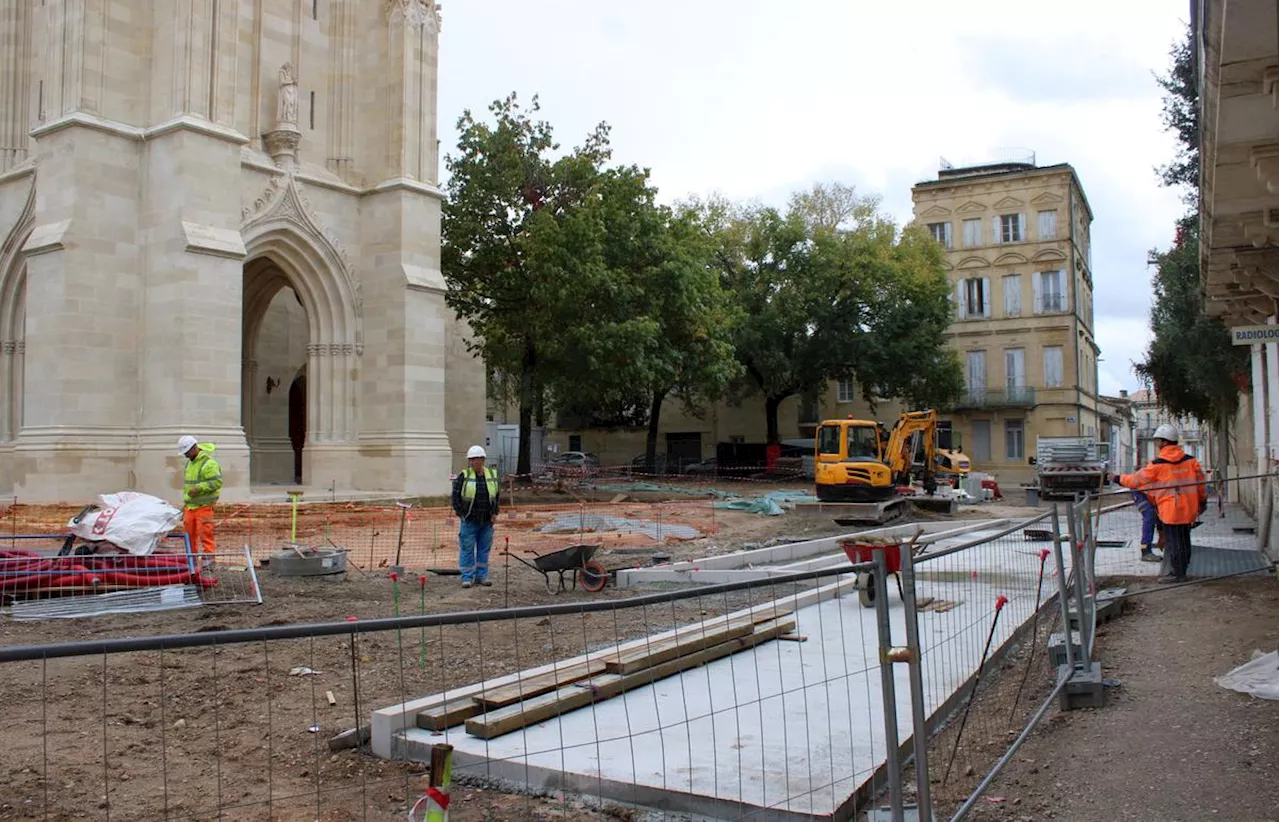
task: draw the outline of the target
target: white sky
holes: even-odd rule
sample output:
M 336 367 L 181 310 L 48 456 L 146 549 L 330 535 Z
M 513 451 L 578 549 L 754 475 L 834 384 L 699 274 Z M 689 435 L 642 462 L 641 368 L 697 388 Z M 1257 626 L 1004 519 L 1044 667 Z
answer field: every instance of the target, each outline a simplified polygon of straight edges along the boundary
M 782 205 L 790 192 L 816 181 L 843 181 L 882 198 L 885 209 L 903 223 L 911 218 L 910 186 L 935 177 L 940 155 L 956 163 L 982 159 L 1003 146 L 1033 150 L 1040 165 L 1069 162 L 1077 169 L 1094 213 L 1095 324 L 1101 353 L 1100 388 L 1106 394 L 1139 387 L 1130 366 L 1144 351 L 1152 287 L 1146 251 L 1171 244 L 1174 220 L 1184 211 L 1176 192 L 1160 187 L 1153 169 L 1173 157 L 1174 138 L 1162 130 L 1160 92 L 1152 73 L 1167 70 L 1169 49 L 1189 15 L 1186 0 L 1086 0 L 1050 5 L 994 0 L 965 4 L 935 0 L 878 3 L 867 0 L 800 0 L 767 4 L 758 0 L 457 0 L 442 7 L 439 109 L 443 155 L 456 147 L 456 119 L 467 107 L 479 116 L 493 100 L 515 91 L 526 104 L 535 93 L 561 144 L 574 146 L 600 120 L 611 124 L 615 161 L 648 167 L 664 201 L 717 191 L 732 197 Z

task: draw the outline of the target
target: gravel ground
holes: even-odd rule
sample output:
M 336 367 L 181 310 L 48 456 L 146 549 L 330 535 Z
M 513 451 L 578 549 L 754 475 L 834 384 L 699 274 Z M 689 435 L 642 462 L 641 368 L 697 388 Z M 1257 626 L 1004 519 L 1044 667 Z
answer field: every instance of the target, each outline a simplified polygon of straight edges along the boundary
M 797 591 L 791 586 L 623 612 L 362 636 L 356 643 L 341 637 L 71 659 L 0 665 L 0 693 L 5 695 L 8 741 L 0 750 L 0 820 L 215 818 L 260 820 L 310 820 L 403 819 L 402 806 L 422 793 L 421 768 L 371 759 L 351 750 L 330 753 L 324 740 L 354 723 L 357 713 L 366 719 L 370 709 L 530 667 Z M 540 576 L 494 554 L 493 587 L 462 591 L 456 577 L 429 577 L 423 589 L 413 574 L 394 588 L 384 569 L 352 570 L 342 582 L 261 576 L 266 601 L 260 606 L 231 606 L 75 620 L 19 622 L 0 616 L 0 645 L 208 631 L 231 628 L 461 610 L 633 596 L 636 592 L 608 588 L 600 594 L 547 594 Z M 722 553 L 786 538 L 810 538 L 849 531 L 831 522 L 716 511 L 714 535 L 663 547 L 676 558 Z M 588 808 L 571 798 L 520 797 L 460 786 L 450 816 L 456 820 L 631 818 L 628 811 Z M 648 557 L 605 553 L 600 557 L 608 568 L 625 567 Z M 976 505 L 963 511 L 966 517 L 1007 515 Z M 65 511 L 47 512 L 51 522 L 65 522 Z M 305 666 L 317 674 L 290 673 Z
M 1251 651 L 1277 648 L 1277 586 L 1274 579 L 1235 579 L 1132 597 L 1128 613 L 1100 629 L 1097 648 L 1106 676 L 1119 680 L 1105 708 L 1061 714 L 1054 707 L 967 819 L 1027 822 L 1034 820 L 1194 820 L 1217 819 L 1253 822 L 1278 819 L 1277 703 L 1225 690 L 1212 681 L 1250 659 Z M 1150 583 L 1121 581 L 1136 592 Z M 956 803 L 944 801 L 938 810 L 953 810 Z

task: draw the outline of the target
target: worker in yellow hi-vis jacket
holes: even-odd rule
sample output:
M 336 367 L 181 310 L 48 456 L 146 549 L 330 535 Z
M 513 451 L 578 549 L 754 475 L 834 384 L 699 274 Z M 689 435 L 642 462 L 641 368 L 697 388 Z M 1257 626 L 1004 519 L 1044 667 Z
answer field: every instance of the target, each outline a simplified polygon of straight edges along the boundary
M 178 449 L 188 460 L 184 472 L 183 507 L 183 522 L 193 553 L 205 554 L 205 560 L 212 561 L 215 550 L 213 519 L 214 506 L 218 501 L 223 482 L 221 466 L 211 455 L 216 448 L 212 443 L 199 443 L 194 436 L 187 435 L 179 439 Z

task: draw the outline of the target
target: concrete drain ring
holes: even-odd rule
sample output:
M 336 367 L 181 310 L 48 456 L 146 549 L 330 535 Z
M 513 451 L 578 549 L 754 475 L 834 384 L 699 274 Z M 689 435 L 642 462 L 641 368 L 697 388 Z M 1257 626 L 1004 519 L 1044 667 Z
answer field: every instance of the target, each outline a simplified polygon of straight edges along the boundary
M 328 548 L 315 549 L 309 548 L 300 548 L 296 551 L 291 548 L 273 553 L 270 557 L 269 568 L 272 573 L 282 576 L 305 577 L 344 574 L 347 568 L 347 556 L 345 552 Z

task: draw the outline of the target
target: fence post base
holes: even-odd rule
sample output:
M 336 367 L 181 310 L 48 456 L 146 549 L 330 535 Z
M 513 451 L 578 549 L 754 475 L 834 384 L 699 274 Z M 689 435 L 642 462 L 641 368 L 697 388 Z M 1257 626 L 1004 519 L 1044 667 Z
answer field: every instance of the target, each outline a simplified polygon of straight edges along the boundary
M 1071 672 L 1067 665 L 1059 666 L 1058 677 L 1070 675 L 1059 697 L 1059 707 L 1062 712 L 1085 708 L 1100 708 L 1106 705 L 1106 688 L 1103 682 L 1101 662 L 1089 661 L 1083 669 Z
M 1080 639 L 1080 633 L 1076 630 L 1071 631 L 1071 654 L 1067 652 L 1064 635 L 1061 631 L 1050 633 L 1047 643 L 1047 648 L 1050 661 L 1052 665 L 1059 667 L 1070 664 L 1070 659 L 1083 659 L 1083 649 Z

